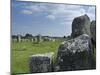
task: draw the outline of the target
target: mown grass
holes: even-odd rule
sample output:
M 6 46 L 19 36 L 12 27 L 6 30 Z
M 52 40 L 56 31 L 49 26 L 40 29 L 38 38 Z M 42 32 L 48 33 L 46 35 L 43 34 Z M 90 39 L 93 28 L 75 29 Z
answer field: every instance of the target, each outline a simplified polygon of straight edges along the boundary
M 53 41 L 49 42 L 51 41 L 47 42 L 36 43 L 28 42 L 19 42 L 21 43 L 16 42 L 12 42 L 12 48 L 11 46 L 12 52 L 12 57 L 11 55 L 12 59 L 12 69 L 11 67 L 12 73 L 29 73 L 29 64 L 28 66 L 29 62 L 29 57 L 34 54 L 41 54 L 50 52 L 54 52 L 55 53 L 54 56 L 56 59 L 56 53 L 57 55 L 58 48 L 62 41 L 60 39 L 59 41 L 51 42 Z

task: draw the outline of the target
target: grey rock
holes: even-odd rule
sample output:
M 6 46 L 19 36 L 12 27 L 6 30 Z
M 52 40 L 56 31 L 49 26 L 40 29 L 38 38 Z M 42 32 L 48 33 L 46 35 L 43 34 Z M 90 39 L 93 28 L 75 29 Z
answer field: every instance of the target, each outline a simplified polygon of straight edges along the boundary
M 92 67 L 95 66 L 95 62 L 93 60 L 93 53 L 91 41 L 90 37 L 86 34 L 82 34 L 84 35 L 81 35 L 78 37 L 77 38 L 66 41 L 63 42 L 60 46 L 58 50 L 57 59 L 56 64 L 55 71 L 65 71 L 78 70 L 91 69 L 96 67 Z
M 53 64 L 53 60 L 52 62 L 53 58 L 53 54 L 55 53 L 52 52 L 50 53 L 40 54 L 32 55 L 30 58 L 29 66 L 31 74 L 32 73 L 36 73 L 47 72 L 51 72 L 53 67 L 52 68 Z
M 90 19 L 89 18 L 86 14 L 75 18 L 74 19 L 72 23 L 72 32 L 71 36 L 74 38 L 82 34 L 86 34 L 91 35 L 90 32 Z
M 96 21 L 92 21 L 91 24 L 90 29 L 91 33 L 91 37 L 94 43 L 96 43 Z

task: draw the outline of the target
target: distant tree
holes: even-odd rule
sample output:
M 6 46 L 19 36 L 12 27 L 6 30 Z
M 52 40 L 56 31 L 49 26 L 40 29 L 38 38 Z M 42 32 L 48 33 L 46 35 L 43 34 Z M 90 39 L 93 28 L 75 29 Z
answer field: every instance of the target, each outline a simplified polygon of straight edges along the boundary
M 65 38 L 66 38 L 66 36 L 62 37 Z
M 25 38 L 32 38 L 33 37 L 32 34 L 27 33 L 25 36 Z
M 68 37 L 67 35 L 67 39 L 71 39 L 71 38 L 70 34 Z
M 12 35 L 12 39 L 17 38 L 17 35 Z

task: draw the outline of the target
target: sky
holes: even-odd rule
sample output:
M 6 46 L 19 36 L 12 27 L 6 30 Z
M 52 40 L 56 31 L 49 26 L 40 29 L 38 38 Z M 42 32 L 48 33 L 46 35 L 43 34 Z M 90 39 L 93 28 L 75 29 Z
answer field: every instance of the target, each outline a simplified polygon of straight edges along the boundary
M 83 5 L 79 5 L 63 4 L 48 3 L 34 2 L 22 2 L 13 0 L 12 3 L 11 8 L 12 6 L 12 34 L 15 35 L 19 34 L 24 35 L 27 33 L 29 33 L 33 35 L 33 36 L 37 36 L 35 35 L 40 34 L 44 36 L 57 36 L 61 37 L 70 35 L 72 31 L 72 22 L 74 18 L 82 15 L 87 14 L 92 22 L 93 19 L 94 21 L 95 19 L 95 6 Z

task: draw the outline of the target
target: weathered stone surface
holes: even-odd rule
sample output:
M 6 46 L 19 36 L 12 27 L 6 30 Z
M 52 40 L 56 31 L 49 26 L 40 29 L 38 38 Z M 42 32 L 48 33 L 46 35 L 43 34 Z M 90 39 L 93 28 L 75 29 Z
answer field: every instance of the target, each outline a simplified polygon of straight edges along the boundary
M 58 50 L 57 60 L 56 64 L 57 62 L 56 68 L 55 66 L 55 71 L 66 71 L 75 70 L 79 70 L 90 69 L 95 68 L 95 62 L 93 60 L 93 52 L 92 48 L 91 39 L 87 34 L 82 34 L 84 35 L 81 35 L 78 37 L 74 39 L 72 39 L 68 41 L 63 42 L 60 46 Z
M 51 72 L 53 67 L 52 68 L 53 64 L 53 60 L 52 62 L 53 56 L 54 53 L 52 51 L 51 53 L 41 54 L 32 55 L 30 58 L 29 66 L 30 70 L 31 73 L 35 73 L 46 72 Z
M 96 44 L 96 21 L 92 21 L 91 24 L 90 29 L 91 33 L 91 37 L 94 43 Z
M 89 18 L 86 14 L 75 18 L 74 19 L 72 23 L 72 32 L 71 36 L 74 38 L 82 34 L 86 34 L 90 35 L 90 19 Z

